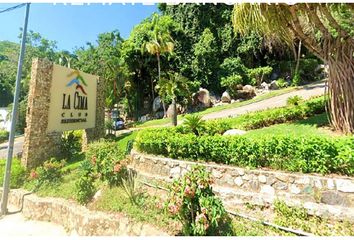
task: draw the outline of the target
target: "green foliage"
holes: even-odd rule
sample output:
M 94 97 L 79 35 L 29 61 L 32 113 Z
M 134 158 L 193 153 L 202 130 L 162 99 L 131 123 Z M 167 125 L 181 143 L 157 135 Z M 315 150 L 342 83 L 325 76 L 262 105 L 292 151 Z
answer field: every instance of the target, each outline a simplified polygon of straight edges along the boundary
M 126 196 L 128 197 L 132 204 L 138 204 L 138 199 L 140 195 L 140 193 L 138 190 L 138 183 L 136 173 L 132 170 L 128 170 L 127 176 L 122 178 L 122 184 L 124 188 Z
M 235 95 L 237 90 L 237 86 L 240 85 L 242 85 L 243 81 L 243 80 L 242 76 L 238 75 L 232 75 L 227 77 L 221 78 L 221 82 L 220 82 L 222 87 L 226 87 L 232 95 Z
M 188 131 L 193 133 L 198 136 L 199 135 L 202 133 L 205 128 L 205 120 L 203 120 L 201 116 L 195 115 L 187 115 L 184 120 L 183 124 L 187 130 Z
M 200 160 L 228 164 L 245 167 L 270 167 L 274 169 L 308 173 L 312 172 L 325 174 L 330 173 L 336 173 L 350 175 L 354 174 L 353 168 L 354 164 L 353 159 L 349 154 L 354 154 L 353 144 L 354 138 L 329 138 L 317 136 L 308 137 L 298 136 L 260 136 L 257 138 L 249 138 L 246 136 L 219 136 L 221 135 L 210 136 L 206 135 L 197 137 L 193 134 L 182 134 L 173 129 L 155 130 L 154 131 L 148 130 L 143 131 L 137 136 L 136 145 L 139 150 L 151 154 L 162 155 L 173 158 L 192 160 Z
M 292 80 L 292 84 L 293 86 L 297 86 L 301 84 L 302 80 L 301 79 L 300 74 L 295 74 Z
M 4 130 L 0 130 L 0 143 L 8 141 L 9 136 L 9 132 Z
M 108 184 L 112 185 L 116 185 L 121 183 L 121 179 L 124 175 L 127 169 L 123 165 L 121 161 L 125 156 L 124 151 L 120 149 L 117 143 L 103 140 L 89 144 L 86 153 L 86 161 L 91 162 L 93 168 L 92 171 L 100 180 L 108 182 Z
M 250 83 L 252 83 L 252 85 L 256 85 L 257 84 L 259 86 L 263 80 L 264 77 L 268 75 L 272 72 L 273 68 L 269 66 L 264 66 L 266 67 L 260 67 L 249 69 L 248 70 L 248 76 L 250 79 Z
M 292 97 L 289 97 L 287 100 L 287 105 L 292 106 L 298 106 L 303 99 L 301 96 L 296 95 Z
M 10 186 L 12 188 L 20 188 L 23 184 L 26 177 L 26 172 L 25 168 L 21 165 L 21 161 L 19 159 L 15 158 L 12 161 L 11 171 Z M 0 186 L 4 185 L 3 184 L 5 171 L 6 166 L 6 162 L 4 159 L 0 159 Z
M 55 184 L 59 183 L 62 179 L 62 173 L 61 169 L 63 168 L 65 164 L 65 160 L 58 161 L 57 159 L 53 158 L 51 158 L 51 159 L 44 162 L 43 165 L 31 170 L 29 178 L 31 180 L 37 182 L 38 185 L 45 184 Z
M 60 147 L 61 149 L 62 157 L 68 160 L 68 161 L 72 160 L 74 156 L 80 152 L 81 152 L 82 145 L 81 147 L 82 135 L 82 131 L 76 130 L 78 131 L 71 131 L 63 132 L 61 139 L 61 143 Z
M 166 204 L 169 212 L 173 215 L 177 216 L 183 225 L 183 234 L 189 236 L 221 235 L 220 231 L 221 229 L 221 225 L 224 225 L 228 219 L 227 214 L 224 208 L 221 200 L 216 197 L 212 190 L 211 184 L 214 183 L 210 173 L 203 167 L 199 166 L 195 166 L 181 178 L 174 181 L 169 188 L 169 195 Z
M 276 80 L 276 83 L 279 88 L 283 88 L 288 87 L 288 82 L 285 81 L 284 78 L 280 78 Z
M 94 195 L 96 191 L 96 187 L 94 185 L 94 178 L 91 176 L 87 176 L 83 175 L 76 181 L 75 186 L 75 197 L 77 201 L 81 204 L 86 204 L 91 200 Z

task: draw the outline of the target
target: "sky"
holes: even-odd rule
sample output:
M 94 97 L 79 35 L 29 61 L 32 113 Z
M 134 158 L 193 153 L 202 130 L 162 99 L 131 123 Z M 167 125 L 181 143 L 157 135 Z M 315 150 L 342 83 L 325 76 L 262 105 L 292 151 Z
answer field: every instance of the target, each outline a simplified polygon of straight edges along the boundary
M 57 41 L 58 50 L 67 50 L 72 51 L 77 47 L 83 46 L 88 42 L 95 42 L 99 33 L 117 30 L 120 32 L 122 37 L 126 39 L 135 25 L 139 23 L 154 12 L 158 12 L 157 5 L 127 4 L 126 5 L 120 4 L 92 4 L 88 5 L 54 4 L 49 3 L 45 4 L 33 3 L 30 6 L 28 29 L 39 33 L 44 37 L 48 39 Z M 19 28 L 23 26 L 25 11 L 25 6 L 5 13 L 0 13 L 0 41 L 6 40 L 19 43 Z M 0 11 L 7 8 L 18 4 L 0 4 Z

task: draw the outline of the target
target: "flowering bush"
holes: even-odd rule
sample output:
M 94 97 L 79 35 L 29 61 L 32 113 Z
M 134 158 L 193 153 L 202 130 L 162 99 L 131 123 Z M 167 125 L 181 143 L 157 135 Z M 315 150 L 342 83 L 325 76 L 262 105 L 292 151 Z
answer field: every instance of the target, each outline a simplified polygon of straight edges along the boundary
M 116 185 L 120 183 L 122 176 L 126 173 L 126 169 L 125 164 L 121 161 L 125 157 L 124 153 L 119 148 L 116 142 L 104 141 L 103 140 L 97 142 L 91 143 L 88 147 L 86 154 L 86 161 L 90 162 L 92 168 L 92 172 L 95 176 L 95 177 L 107 182 L 111 185 Z
M 228 220 L 227 214 L 220 199 L 218 199 L 212 191 L 211 185 L 213 180 L 209 172 L 206 171 L 204 167 L 199 166 L 195 166 L 192 170 L 179 179 L 175 180 L 171 185 L 168 199 L 166 206 L 169 213 L 177 217 L 183 223 L 183 233 L 186 235 L 200 236 L 209 235 L 220 235 L 222 227 Z
M 40 184 L 43 183 L 56 183 L 60 181 L 62 177 L 61 167 L 62 168 L 65 164 L 65 160 L 59 161 L 54 158 L 52 158 L 49 160 L 44 162 L 42 166 L 35 168 L 37 169 L 32 169 L 29 176 L 29 180 L 36 181 Z

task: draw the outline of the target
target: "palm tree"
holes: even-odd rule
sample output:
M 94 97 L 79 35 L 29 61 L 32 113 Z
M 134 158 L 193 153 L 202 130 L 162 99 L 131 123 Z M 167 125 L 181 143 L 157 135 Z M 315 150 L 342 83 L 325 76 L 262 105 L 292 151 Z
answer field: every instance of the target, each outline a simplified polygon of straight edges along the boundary
M 155 55 L 156 55 L 158 67 L 158 81 L 162 80 L 161 79 L 161 54 L 166 53 L 172 53 L 174 48 L 174 42 L 171 36 L 170 35 L 169 30 L 165 28 L 160 24 L 159 20 L 159 16 L 158 14 L 154 14 L 152 18 L 152 27 L 153 29 L 149 41 L 143 44 L 143 50 L 147 50 L 150 54 Z M 153 81 L 151 78 L 152 92 L 152 97 L 154 101 L 154 90 Z M 162 102 L 163 104 L 164 111 L 164 115 L 166 115 L 166 110 L 164 102 Z
M 188 79 L 184 77 L 178 73 L 172 72 L 168 72 L 165 77 L 161 78 L 158 83 L 156 87 L 156 89 L 161 97 L 162 97 L 162 102 L 167 99 L 171 99 L 172 101 L 173 112 L 172 117 L 172 122 L 173 126 L 177 126 L 177 97 L 180 96 L 185 96 L 189 95 L 189 88 Z
M 330 114 L 330 120 L 335 129 L 347 133 L 354 133 L 354 58 L 353 54 L 354 50 L 354 33 L 352 29 L 354 28 L 354 4 L 345 3 L 337 4 L 309 3 L 302 3 L 293 5 L 281 4 L 235 4 L 233 12 L 233 23 L 235 30 L 243 35 L 248 35 L 251 31 L 255 31 L 261 34 L 269 41 L 277 42 L 281 41 L 292 45 L 295 39 L 300 40 L 303 45 L 311 52 L 328 65 L 329 69 L 328 90 L 328 106 Z

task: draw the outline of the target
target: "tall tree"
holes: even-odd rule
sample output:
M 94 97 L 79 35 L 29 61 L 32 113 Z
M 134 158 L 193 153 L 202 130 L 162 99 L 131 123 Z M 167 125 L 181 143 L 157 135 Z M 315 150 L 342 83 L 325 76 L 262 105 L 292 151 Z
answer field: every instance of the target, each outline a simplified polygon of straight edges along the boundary
M 158 81 L 160 81 L 161 77 L 161 55 L 165 53 L 172 53 L 174 48 L 174 42 L 169 31 L 169 30 L 166 25 L 162 24 L 159 15 L 155 13 L 153 16 L 151 21 L 152 25 L 152 31 L 149 37 L 149 41 L 143 44 L 143 50 L 147 50 L 150 54 L 155 55 L 157 59 L 158 71 Z M 153 79 L 151 83 L 152 87 L 152 97 L 154 100 L 154 88 Z M 164 110 L 165 115 L 166 113 L 165 104 L 163 102 Z
M 177 97 L 187 96 L 190 95 L 190 85 L 188 79 L 178 73 L 174 72 L 168 72 L 164 77 L 160 79 L 156 88 L 158 90 L 159 94 L 162 98 L 163 102 L 164 101 L 168 98 L 172 100 L 172 106 L 173 110 L 172 119 L 172 125 L 175 126 L 177 125 Z
M 330 116 L 331 122 L 335 129 L 339 130 L 345 133 L 354 133 L 354 127 L 354 32 L 354 4 L 345 3 L 337 4 L 323 4 L 304 3 L 295 5 L 279 4 L 235 4 L 233 12 L 233 24 L 236 31 L 244 35 L 254 31 L 262 33 L 269 39 L 276 42 L 283 41 L 291 45 L 295 37 L 300 40 L 305 47 L 329 66 L 328 92 Z

